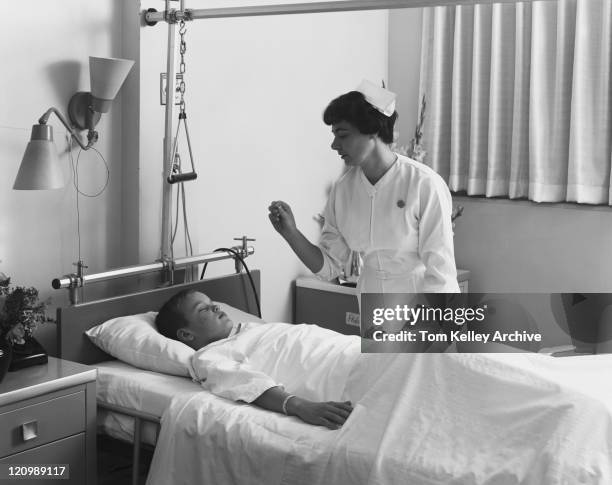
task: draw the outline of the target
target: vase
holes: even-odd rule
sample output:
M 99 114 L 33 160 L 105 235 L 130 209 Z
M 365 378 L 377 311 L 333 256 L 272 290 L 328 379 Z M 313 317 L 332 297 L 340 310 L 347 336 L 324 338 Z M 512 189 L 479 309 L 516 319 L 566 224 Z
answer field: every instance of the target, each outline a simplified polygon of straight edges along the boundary
M 24 368 L 34 365 L 45 364 L 49 361 L 45 351 L 35 338 L 31 337 L 27 337 L 24 344 L 12 344 L 12 356 L 8 371 L 12 372 Z
M 12 347 L 9 341 L 4 339 L 0 339 L 0 383 L 4 378 L 10 365 L 12 356 Z

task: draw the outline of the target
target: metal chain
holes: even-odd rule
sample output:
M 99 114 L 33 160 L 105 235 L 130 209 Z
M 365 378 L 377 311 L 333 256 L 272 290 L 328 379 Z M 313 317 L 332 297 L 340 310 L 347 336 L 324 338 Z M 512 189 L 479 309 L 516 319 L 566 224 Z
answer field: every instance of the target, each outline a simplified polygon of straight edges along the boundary
M 181 75 L 181 80 L 179 85 L 180 97 L 180 112 L 183 113 L 185 112 L 185 105 L 184 96 L 186 88 L 185 79 L 186 66 L 185 61 L 185 54 L 187 49 L 187 45 L 185 39 L 186 30 L 187 31 L 185 22 L 182 18 L 179 23 L 180 45 L 180 50 L 179 50 L 181 59 L 180 60 L 179 71 Z

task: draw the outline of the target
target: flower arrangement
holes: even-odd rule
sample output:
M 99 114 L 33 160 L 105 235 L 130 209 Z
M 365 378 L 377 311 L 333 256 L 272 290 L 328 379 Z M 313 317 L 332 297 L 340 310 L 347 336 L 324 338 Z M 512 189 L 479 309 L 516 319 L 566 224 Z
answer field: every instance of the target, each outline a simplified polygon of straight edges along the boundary
M 27 339 L 31 337 L 33 332 L 38 324 L 54 320 L 48 317 L 45 312 L 48 302 L 43 302 L 39 301 L 38 290 L 33 287 L 14 286 L 10 284 L 10 278 L 3 273 L 0 273 L 0 338 L 8 340 L 12 344 L 25 344 Z
M 427 152 L 424 149 L 421 143 L 423 136 L 423 128 L 425 119 L 426 105 L 426 98 L 424 93 L 421 102 L 421 107 L 419 113 L 419 120 L 415 128 L 415 134 L 408 146 L 398 146 L 395 142 L 392 146 L 393 151 L 423 163 Z
M 455 222 L 457 218 L 461 217 L 462 213 L 463 215 L 464 207 L 460 205 L 456 207 L 453 207 L 453 210 L 451 215 L 451 219 L 453 230 L 455 227 Z
M 392 150 L 402 155 L 406 156 L 424 164 L 424 160 L 427 153 L 422 144 L 423 130 L 427 103 L 425 94 L 422 96 L 418 122 L 415 128 L 414 136 L 408 146 L 399 146 L 395 143 L 392 144 Z M 456 207 L 453 207 L 451 217 L 452 226 L 454 229 L 456 219 L 463 215 L 464 207 L 460 205 Z
M 420 162 L 423 162 L 426 155 L 426 152 L 421 144 L 421 142 L 423 135 L 423 128 L 425 119 L 426 105 L 426 99 L 425 94 L 423 94 L 420 112 L 419 116 L 419 120 L 415 128 L 415 134 L 413 139 L 411 140 L 409 149 L 410 157 L 411 158 Z

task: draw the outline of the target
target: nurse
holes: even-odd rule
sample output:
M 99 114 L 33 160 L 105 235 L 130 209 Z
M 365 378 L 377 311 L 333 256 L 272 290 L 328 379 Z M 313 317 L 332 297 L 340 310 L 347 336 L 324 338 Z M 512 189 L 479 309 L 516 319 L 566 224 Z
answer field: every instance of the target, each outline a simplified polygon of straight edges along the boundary
M 451 216 L 452 200 L 447 186 L 443 179 L 428 166 L 396 153 L 391 149 L 394 125 L 398 115 L 395 109 L 395 94 L 364 80 L 357 90 L 346 93 L 331 101 L 323 113 L 323 121 L 332 128 L 333 140 L 331 146 L 346 164 L 347 170 L 333 185 L 323 214 L 325 218 L 319 245 L 312 244 L 298 229 L 290 207 L 285 201 L 273 201 L 269 207 L 269 218 L 274 228 L 287 242 L 303 263 L 320 278 L 330 280 L 341 275 L 352 251 L 358 252 L 364 264 L 357 285 L 358 293 L 410 293 L 459 292 L 455 264 Z

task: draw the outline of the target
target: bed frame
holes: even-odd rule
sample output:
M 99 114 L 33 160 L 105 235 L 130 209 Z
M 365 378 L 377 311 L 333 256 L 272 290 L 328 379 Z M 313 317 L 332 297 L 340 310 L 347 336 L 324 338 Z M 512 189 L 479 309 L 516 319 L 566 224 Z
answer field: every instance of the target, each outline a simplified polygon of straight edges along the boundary
M 193 289 L 207 294 L 212 300 L 224 302 L 249 313 L 257 314 L 257 305 L 251 284 L 246 274 L 241 273 L 233 275 L 213 278 L 204 280 L 129 294 L 75 305 L 57 309 L 58 339 L 58 357 L 65 359 L 86 364 L 92 364 L 115 359 L 90 342 L 84 333 L 88 329 L 114 317 L 158 310 L 171 296 L 185 289 Z M 140 470 L 141 440 L 142 422 L 151 422 L 157 424 L 159 433 L 160 418 L 140 411 L 104 403 L 97 403 L 100 408 L 132 417 L 134 421 L 134 433 L 132 457 L 132 485 L 138 485 Z M 260 270 L 255 270 L 250 272 L 258 295 L 260 294 Z

